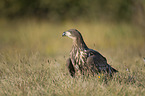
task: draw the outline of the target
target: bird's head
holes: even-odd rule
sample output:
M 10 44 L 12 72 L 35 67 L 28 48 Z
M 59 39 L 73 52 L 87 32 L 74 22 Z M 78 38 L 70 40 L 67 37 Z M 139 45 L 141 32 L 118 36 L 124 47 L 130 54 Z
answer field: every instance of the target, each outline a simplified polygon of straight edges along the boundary
M 81 38 L 82 37 L 80 32 L 78 30 L 74 29 L 70 29 L 70 30 L 63 32 L 62 36 L 66 36 L 74 40 L 78 38 Z
M 66 36 L 72 39 L 73 39 L 73 44 L 76 45 L 82 49 L 88 49 L 88 48 L 85 43 L 81 34 L 78 30 L 74 29 L 70 29 L 70 30 L 63 32 L 62 36 Z

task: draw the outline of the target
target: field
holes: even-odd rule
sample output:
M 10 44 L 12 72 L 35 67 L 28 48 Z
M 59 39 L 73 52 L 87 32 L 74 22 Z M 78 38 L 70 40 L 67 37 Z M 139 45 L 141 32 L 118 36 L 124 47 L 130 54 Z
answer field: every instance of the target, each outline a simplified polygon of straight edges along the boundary
M 45 21 L 27 20 L 11 21 L 1 20 L 0 25 L 0 96 L 50 96 L 113 96 L 145 96 L 145 63 L 143 59 L 145 56 L 145 33 L 138 27 L 134 26 L 130 24 L 122 23 L 120 24 L 99 22 L 95 23 L 85 22 L 73 22 L 69 21 L 61 23 L 53 23 Z M 88 47 L 94 49 L 98 51 L 107 58 L 109 64 L 120 71 L 111 79 L 105 81 L 103 75 L 93 77 L 79 76 L 75 78 L 71 78 L 66 67 L 65 63 L 67 58 L 68 58 L 72 43 L 72 41 L 68 38 L 62 38 L 62 33 L 67 30 L 72 28 L 76 28 L 81 32 Z

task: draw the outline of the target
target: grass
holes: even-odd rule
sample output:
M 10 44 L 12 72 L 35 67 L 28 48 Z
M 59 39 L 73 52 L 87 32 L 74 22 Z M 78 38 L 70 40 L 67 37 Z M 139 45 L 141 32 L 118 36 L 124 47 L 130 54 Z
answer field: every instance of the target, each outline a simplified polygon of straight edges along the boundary
M 39 96 L 43 95 L 48 96 L 84 96 L 82 95 L 88 96 L 92 95 L 93 96 L 99 95 L 100 96 L 115 96 L 113 95 L 122 96 L 145 96 L 145 63 L 142 58 L 145 57 L 145 35 L 138 28 L 128 24 L 124 24 L 102 23 L 101 22 L 97 23 L 75 22 L 66 22 L 55 24 L 50 22 L 42 21 L 28 20 L 30 21 L 14 21 L 8 22 L 4 20 L 1 20 L 0 27 L 1 27 L 0 36 L 0 96 L 16 96 L 14 95 L 22 96 L 20 95 L 29 96 L 33 95 L 35 96 Z M 112 79 L 108 79 L 107 82 L 104 80 L 104 76 L 100 75 L 95 77 L 79 76 L 75 78 L 71 78 L 66 67 L 65 62 L 69 55 L 69 52 L 71 48 L 71 40 L 67 38 L 61 38 L 62 33 L 71 28 L 76 28 L 80 30 L 88 46 L 98 51 L 105 56 L 110 64 L 120 71 Z

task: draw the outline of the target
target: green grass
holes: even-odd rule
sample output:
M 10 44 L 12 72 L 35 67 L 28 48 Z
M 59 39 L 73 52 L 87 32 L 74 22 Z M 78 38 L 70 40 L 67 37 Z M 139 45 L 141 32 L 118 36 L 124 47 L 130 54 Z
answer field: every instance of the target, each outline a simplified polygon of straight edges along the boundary
M 28 21 L 14 21 L 8 22 L 4 20 L 1 20 L 0 27 L 1 28 L 0 33 L 0 96 L 19 96 L 23 95 L 34 96 L 39 96 L 43 95 L 48 96 L 52 95 L 53 96 L 88 96 L 92 95 L 93 96 L 115 96 L 113 95 L 122 96 L 145 96 L 145 63 L 142 58 L 145 57 L 145 37 L 144 33 L 140 31 L 137 27 L 131 25 L 125 24 L 102 23 L 100 22 L 96 23 L 78 22 L 65 22 L 57 24 L 51 23 L 51 22 L 30 20 Z M 98 77 L 99 76 L 91 77 L 83 76 L 79 76 L 75 78 L 71 78 L 66 67 L 65 63 L 67 58 L 68 58 L 72 43 L 72 41 L 68 38 L 61 38 L 62 33 L 71 28 L 77 28 L 82 34 L 88 46 L 98 51 L 106 57 L 110 65 L 119 70 L 119 72 L 111 79 L 105 81 L 104 76 Z

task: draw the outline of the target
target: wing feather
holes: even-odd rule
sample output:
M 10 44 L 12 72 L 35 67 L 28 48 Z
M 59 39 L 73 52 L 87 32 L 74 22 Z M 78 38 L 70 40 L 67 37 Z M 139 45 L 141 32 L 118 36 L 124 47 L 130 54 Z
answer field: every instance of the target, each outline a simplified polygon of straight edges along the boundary
M 110 74 L 110 75 L 115 72 L 119 72 L 118 71 L 110 66 L 107 62 L 106 58 L 104 57 L 98 52 L 91 49 L 91 50 L 88 51 L 89 57 L 88 55 L 87 62 L 87 66 L 88 64 L 91 68 L 91 70 L 97 72 L 97 71 L 100 72 L 105 72 Z

